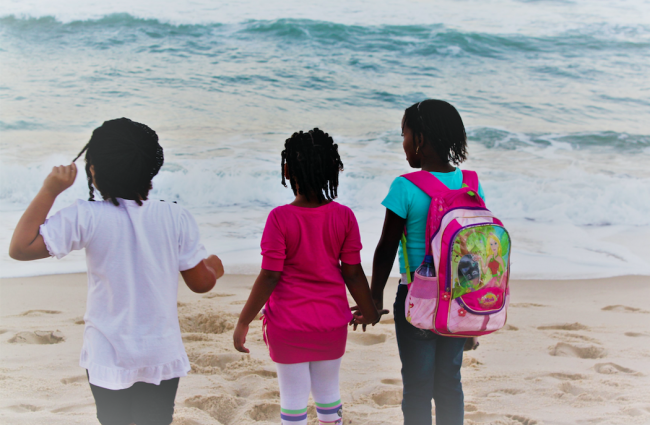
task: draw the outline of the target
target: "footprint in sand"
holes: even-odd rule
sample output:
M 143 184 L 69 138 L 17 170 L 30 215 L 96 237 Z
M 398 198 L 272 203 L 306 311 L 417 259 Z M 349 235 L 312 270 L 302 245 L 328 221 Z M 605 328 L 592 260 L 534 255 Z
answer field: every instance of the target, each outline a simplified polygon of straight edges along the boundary
M 476 410 L 476 411 L 467 413 L 464 419 L 470 419 L 479 423 L 501 424 L 516 425 L 536 425 L 541 424 L 537 421 L 520 415 L 512 415 L 508 414 L 504 415 L 488 413 Z
M 545 305 L 534 303 L 511 303 L 510 306 L 511 307 L 521 308 L 538 307 L 545 307 Z
M 476 359 L 467 355 L 463 355 L 462 367 L 468 367 L 475 368 L 483 364 Z
M 19 413 L 36 412 L 42 410 L 42 408 L 40 407 L 28 404 L 20 404 L 16 405 L 10 406 L 9 405 L 8 410 Z
M 544 326 L 540 326 L 536 329 L 543 330 L 563 330 L 570 331 L 585 330 L 589 330 L 589 327 L 586 326 L 577 322 L 575 323 L 569 323 L 549 325 Z
M 63 313 L 61 311 L 51 310 L 45 310 L 38 309 L 34 310 L 29 310 L 22 313 L 18 314 L 18 316 L 37 316 L 50 315 L 59 314 Z
M 563 382 L 559 387 L 560 390 L 565 394 L 570 394 L 574 396 L 579 396 L 586 393 L 588 391 L 584 389 L 574 385 L 570 382 Z
M 95 402 L 91 402 L 89 403 L 79 404 L 75 404 L 57 408 L 50 411 L 53 413 L 67 413 L 83 411 L 95 406 Z
M 650 311 L 639 309 L 641 308 L 637 308 L 621 305 L 612 305 L 601 308 L 604 311 L 624 312 L 626 313 L 636 313 L 649 314 L 650 312 Z
M 587 336 L 575 333 L 569 332 L 564 333 L 554 333 L 550 335 L 550 336 L 561 340 L 565 342 L 587 342 L 591 343 L 600 344 L 599 340 Z
M 269 370 L 262 369 L 258 369 L 256 370 L 252 370 L 244 371 L 238 374 L 237 377 L 239 378 L 244 376 L 255 375 L 259 376 L 263 378 L 277 378 L 277 372 Z
M 647 416 L 649 412 L 650 414 L 650 410 L 649 408 L 635 407 L 629 406 L 621 409 L 620 412 L 625 415 L 629 417 L 634 417 L 647 419 Z
M 244 360 L 248 360 L 250 358 L 247 354 L 231 353 L 211 354 L 213 353 L 203 353 L 205 354 L 194 355 L 190 356 L 190 361 L 200 366 L 206 367 L 210 366 L 213 367 L 217 367 L 221 369 L 225 369 L 231 363 Z
M 387 334 L 358 333 L 349 333 L 348 339 L 353 343 L 360 345 L 368 346 L 383 343 L 387 340 Z
M 0 335 L 5 333 L 9 331 L 6 329 L 0 329 Z
M 500 389 L 493 391 L 489 392 L 488 395 L 493 395 L 491 394 L 498 395 L 516 395 L 524 393 L 524 392 L 525 391 L 517 389 L 508 388 L 504 389 Z
M 74 323 L 74 324 L 79 325 L 85 325 L 85 321 L 84 321 L 83 317 L 78 317 L 74 319 L 72 319 Z
M 255 405 L 250 408 L 247 413 L 250 418 L 256 421 L 277 421 L 280 416 L 280 405 L 278 404 L 264 403 Z
M 64 341 L 65 339 L 64 335 L 60 331 L 40 331 L 28 332 L 26 331 L 17 333 L 15 336 L 8 340 L 9 343 L 39 344 L 56 344 Z
M 66 378 L 61 379 L 61 382 L 66 385 L 80 382 L 87 383 L 88 381 L 87 376 L 83 375 L 78 376 Z
M 402 380 L 400 379 L 383 379 L 382 378 L 381 383 L 389 385 L 397 385 L 401 386 L 402 384 Z
M 209 293 L 204 295 L 203 294 L 202 298 L 210 299 L 215 298 L 228 297 L 233 296 L 236 294 L 220 293 Z
M 579 387 L 570 382 L 563 382 L 559 387 L 561 392 L 555 394 L 555 398 L 564 398 L 565 395 L 569 395 L 576 398 L 572 398 L 572 406 L 577 407 L 583 407 L 586 405 L 591 405 L 595 403 L 603 403 L 617 396 L 616 394 L 605 391 L 599 390 L 592 385 L 586 388 Z
M 179 321 L 180 323 L 181 331 L 185 333 L 198 333 L 221 334 L 229 331 L 233 329 L 238 317 L 232 314 L 224 313 L 209 312 L 207 313 L 201 313 L 194 315 L 188 315 L 180 317 Z
M 642 375 L 641 373 L 636 371 L 619 365 L 614 363 L 599 363 L 593 366 L 597 373 L 604 374 L 618 374 L 620 373 L 629 375 L 638 376 Z
M 232 396 L 227 394 L 218 394 L 220 395 L 206 396 L 197 395 L 189 398 L 184 401 L 185 406 L 197 408 L 204 411 L 221 423 L 225 424 L 229 423 L 233 415 L 239 407 L 246 402 L 243 400 L 239 400 Z M 279 408 L 278 410 L 278 417 L 279 415 Z
M 238 300 L 230 302 L 230 305 L 241 305 L 245 304 L 247 300 Z
M 260 399 L 269 400 L 278 400 L 280 399 L 280 395 L 279 391 L 273 390 L 262 393 L 259 396 Z
M 506 417 L 523 425 L 537 425 L 538 421 L 522 416 L 518 415 L 517 415 L 506 415 Z
M 549 354 L 553 356 L 570 357 L 576 357 L 584 359 L 595 359 L 605 357 L 607 353 L 604 348 L 593 346 L 578 346 L 562 342 L 558 342 L 555 346 L 551 348 Z
M 240 372 L 242 368 L 247 369 L 257 366 L 258 363 L 254 361 L 247 355 L 236 353 L 215 354 L 211 353 L 188 353 L 192 369 L 192 373 L 197 373 L 206 375 L 223 374 L 233 375 Z
M 222 425 L 222 423 L 213 418 L 206 412 L 202 410 L 190 407 L 182 407 L 180 403 L 177 402 L 174 410 L 173 421 L 171 425 L 204 425 L 208 424 L 213 425 Z
M 635 332 L 627 332 L 623 335 L 625 335 L 629 337 L 650 337 L 650 334 Z
M 566 380 L 570 381 L 581 380 L 586 379 L 586 376 L 580 374 L 560 373 L 551 373 L 547 375 L 549 376 L 560 380 Z
M 382 406 L 393 406 L 400 405 L 402 401 L 403 396 L 403 392 L 401 388 L 384 388 L 377 390 L 371 394 L 371 398 L 377 405 Z
M 471 424 L 478 423 L 493 423 L 493 419 L 494 420 L 498 418 L 502 419 L 503 416 L 480 411 L 475 407 L 473 411 L 466 411 L 465 420 L 472 420 Z M 500 422 L 503 423 L 503 421 Z
M 190 342 L 207 341 L 211 341 L 212 339 L 210 335 L 209 334 L 199 333 L 183 333 L 182 336 L 183 342 Z
M 509 331 L 517 331 L 520 329 L 517 327 L 512 325 L 506 324 L 504 328 L 502 329 Z

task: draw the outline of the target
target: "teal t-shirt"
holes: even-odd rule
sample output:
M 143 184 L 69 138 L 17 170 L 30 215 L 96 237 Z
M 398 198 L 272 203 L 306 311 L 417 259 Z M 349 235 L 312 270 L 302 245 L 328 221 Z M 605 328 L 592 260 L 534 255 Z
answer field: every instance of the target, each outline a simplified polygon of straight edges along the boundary
M 431 198 L 407 179 L 400 176 L 394 180 L 385 199 L 381 204 L 402 218 L 406 219 L 407 239 L 407 251 L 412 273 L 422 262 L 425 255 L 426 224 Z M 453 172 L 446 173 L 430 172 L 437 178 L 450 189 L 456 190 L 461 188 L 463 180 L 462 171 L 458 168 Z M 401 243 L 399 250 L 400 273 L 406 273 Z M 485 200 L 483 189 L 479 181 L 479 195 Z

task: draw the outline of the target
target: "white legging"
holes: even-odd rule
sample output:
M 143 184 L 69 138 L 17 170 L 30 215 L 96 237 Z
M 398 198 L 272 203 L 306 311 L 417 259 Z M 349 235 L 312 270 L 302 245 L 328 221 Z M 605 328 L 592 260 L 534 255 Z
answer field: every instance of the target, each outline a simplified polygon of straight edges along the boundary
M 307 408 L 310 390 L 314 399 L 320 424 L 341 424 L 341 405 L 339 386 L 339 371 L 341 363 L 341 358 L 334 360 L 309 362 L 293 364 L 282 364 L 276 363 L 280 392 L 281 416 L 281 424 L 286 425 L 307 425 Z

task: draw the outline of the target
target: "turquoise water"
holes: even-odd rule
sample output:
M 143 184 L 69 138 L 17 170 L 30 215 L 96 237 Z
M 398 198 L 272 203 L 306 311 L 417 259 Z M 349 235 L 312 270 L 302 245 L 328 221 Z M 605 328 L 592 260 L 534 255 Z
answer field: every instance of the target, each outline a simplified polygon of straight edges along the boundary
M 112 14 L 99 19 L 62 23 L 53 18 L 0 18 L 4 76 L 2 85 L 3 107 L 16 111 L 3 116 L 2 130 L 75 129 L 93 126 L 92 114 L 82 123 L 76 115 L 101 104 L 114 103 L 134 113 L 150 114 L 143 109 L 181 110 L 224 130 L 250 131 L 248 126 L 242 128 L 247 117 L 258 131 L 279 127 L 269 115 L 268 108 L 274 109 L 274 115 L 293 122 L 292 117 L 323 113 L 323 119 L 356 127 L 360 131 L 380 130 L 378 120 L 368 119 L 371 110 L 388 115 L 424 98 L 434 96 L 454 102 L 468 122 L 531 131 L 611 131 L 647 135 L 649 126 L 639 118 L 650 109 L 650 86 L 645 71 L 650 65 L 650 25 L 626 26 L 603 23 L 541 36 L 460 31 L 444 24 L 359 26 L 304 19 L 253 20 L 235 24 L 174 25 L 154 19 L 136 18 L 128 14 Z M 29 104 L 35 96 L 69 109 L 65 116 L 47 117 L 35 113 Z M 352 117 L 336 117 L 336 111 L 358 111 L 363 123 L 352 124 Z M 187 125 L 184 119 L 175 124 Z
M 201 1 L 192 8 L 175 4 L 147 9 L 147 2 L 72 3 L 55 10 L 45 2 L 7 2 L 0 10 L 0 216 L 0 243 L 6 246 L 14 222 L 38 188 L 49 166 L 71 160 L 102 120 L 123 116 L 147 123 L 158 132 L 166 152 L 166 165 L 154 182 L 154 197 L 176 200 L 191 209 L 199 219 L 208 247 L 228 259 L 232 271 L 252 271 L 259 266 L 258 242 L 267 212 L 274 206 L 290 201 L 290 192 L 279 184 L 279 153 L 283 142 L 293 131 L 320 126 L 339 142 L 346 168 L 341 183 L 341 201 L 354 208 L 360 222 L 365 249 L 363 255 L 367 269 L 380 231 L 384 212 L 378 207 L 394 177 L 408 171 L 402 150 L 399 125 L 404 108 L 425 98 L 445 98 L 458 108 L 468 128 L 470 159 L 466 167 L 479 170 L 490 206 L 513 230 L 514 275 L 522 277 L 579 277 L 650 272 L 640 236 L 648 235 L 650 202 L 643 196 L 650 182 L 650 127 L 647 117 L 650 112 L 650 24 L 642 18 L 648 2 L 626 1 L 627 10 L 596 1 L 590 7 L 572 2 L 442 2 L 438 8 L 419 2 L 374 5 L 364 1 L 337 3 L 338 11 L 318 3 L 312 10 L 291 1 L 278 8 L 250 0 L 244 8 L 227 2 L 217 7 Z M 45 262 L 30 268 L 0 258 L 4 276 L 83 270 L 82 256 L 61 262 Z M 78 181 L 69 193 L 64 194 L 55 209 L 86 193 L 83 181 Z

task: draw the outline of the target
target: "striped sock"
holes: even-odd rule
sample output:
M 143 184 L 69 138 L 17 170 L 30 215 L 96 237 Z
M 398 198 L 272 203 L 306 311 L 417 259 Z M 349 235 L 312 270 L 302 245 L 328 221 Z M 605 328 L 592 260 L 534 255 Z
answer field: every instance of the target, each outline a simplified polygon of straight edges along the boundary
M 283 425 L 307 425 L 307 406 L 303 409 L 293 410 L 281 408 L 281 421 Z
M 340 399 L 338 401 L 331 403 L 324 404 L 322 403 L 316 403 L 317 414 L 319 422 L 319 424 L 323 425 L 328 424 L 342 424 L 342 403 Z

